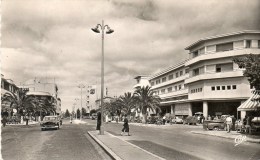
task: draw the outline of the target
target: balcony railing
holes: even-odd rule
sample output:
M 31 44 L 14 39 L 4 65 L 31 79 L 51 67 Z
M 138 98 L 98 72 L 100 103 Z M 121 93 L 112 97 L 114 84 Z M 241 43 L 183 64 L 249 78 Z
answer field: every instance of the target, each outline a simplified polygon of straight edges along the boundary
M 185 74 L 177 78 L 175 78 L 171 80 L 169 80 L 165 82 L 163 82 L 159 84 L 157 84 L 151 87 L 153 88 L 150 89 L 156 89 L 164 86 L 173 84 L 184 80 L 188 78 L 189 76 L 189 74 Z
M 168 98 L 177 96 L 182 95 L 188 94 L 188 89 L 181 89 L 181 90 L 169 92 L 168 93 L 160 94 L 159 95 L 160 98 L 166 98 L 167 97 Z
M 188 66 L 192 64 L 196 63 L 200 61 L 212 59 L 222 58 L 229 57 L 237 56 L 247 54 L 251 54 L 249 53 L 255 54 L 259 54 L 260 49 L 258 48 L 245 48 L 241 49 L 236 49 L 228 51 L 218 52 L 207 52 L 204 54 L 198 55 L 200 56 L 195 57 L 192 59 L 191 59 L 185 63 L 185 66 Z
M 241 70 L 234 70 L 236 71 L 220 72 L 216 72 L 212 73 L 211 71 L 211 73 L 207 72 L 206 73 L 191 77 L 185 80 L 185 84 L 186 84 L 202 80 L 213 79 L 225 78 L 234 77 L 242 77 L 243 75 L 243 71 Z

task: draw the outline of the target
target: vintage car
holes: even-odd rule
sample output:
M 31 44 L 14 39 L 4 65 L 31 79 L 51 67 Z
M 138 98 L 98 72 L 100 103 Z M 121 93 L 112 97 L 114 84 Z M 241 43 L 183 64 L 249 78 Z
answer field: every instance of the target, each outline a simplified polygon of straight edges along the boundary
M 59 129 L 62 124 L 61 118 L 58 116 L 45 116 L 43 120 L 40 124 L 41 128 L 41 130 L 52 129 L 57 129 L 55 130 Z
M 222 115 L 220 119 L 209 120 L 205 120 L 203 124 L 203 128 L 207 130 L 207 129 L 210 130 L 222 130 L 226 128 L 226 126 L 225 119 L 230 115 Z
M 210 121 L 206 120 L 204 121 L 203 126 L 204 129 L 213 130 L 218 130 L 225 129 L 225 124 L 223 120 L 219 119 L 220 120 L 214 120 Z
M 182 124 L 183 123 L 183 119 L 179 117 L 176 116 L 176 117 L 172 119 L 172 123 L 178 124 Z

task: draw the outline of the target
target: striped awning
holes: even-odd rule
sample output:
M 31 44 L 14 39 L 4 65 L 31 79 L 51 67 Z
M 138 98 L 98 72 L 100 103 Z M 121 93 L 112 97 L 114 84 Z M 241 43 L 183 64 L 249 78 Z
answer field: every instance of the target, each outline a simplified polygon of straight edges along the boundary
M 256 93 L 254 94 L 250 97 L 250 98 L 240 105 L 237 109 L 239 111 L 253 111 L 260 110 L 260 101 L 259 103 L 260 95 Z

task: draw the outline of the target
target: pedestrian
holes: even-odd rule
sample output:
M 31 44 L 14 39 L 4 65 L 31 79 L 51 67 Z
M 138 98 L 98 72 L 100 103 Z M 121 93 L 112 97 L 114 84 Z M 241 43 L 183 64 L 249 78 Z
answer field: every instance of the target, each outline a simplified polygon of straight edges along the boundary
M 128 122 L 127 115 L 124 116 L 124 121 L 123 128 L 121 134 L 122 137 L 125 132 L 126 132 L 128 136 L 130 136 L 129 131 L 129 126 Z
M 229 133 L 231 129 L 232 125 L 232 120 L 231 116 L 229 116 L 226 118 L 227 132 Z
M 70 116 L 70 123 L 72 123 L 72 116 Z
M 3 127 L 5 127 L 7 122 L 7 120 L 6 116 L 3 116 L 2 123 L 3 123 Z
M 101 114 L 102 113 L 98 112 L 97 117 L 97 125 L 96 130 L 100 130 L 101 122 Z
M 166 116 L 164 114 L 163 119 L 163 125 L 165 125 L 166 120 Z

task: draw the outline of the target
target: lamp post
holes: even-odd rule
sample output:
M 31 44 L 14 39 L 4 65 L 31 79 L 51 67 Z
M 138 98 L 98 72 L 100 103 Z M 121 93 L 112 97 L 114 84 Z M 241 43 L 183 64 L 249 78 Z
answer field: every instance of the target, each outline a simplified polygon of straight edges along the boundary
M 78 86 L 81 90 L 81 105 L 80 118 L 80 122 L 82 119 L 82 88 L 85 88 L 85 85 L 81 84 Z
M 93 31 L 96 33 L 100 33 L 99 27 L 100 28 L 102 32 L 101 31 L 102 43 L 102 48 L 101 65 L 101 120 L 100 131 L 100 135 L 103 135 L 104 134 L 103 121 L 103 108 L 104 94 L 103 96 L 104 92 L 104 33 L 105 29 L 107 29 L 106 34 L 110 34 L 114 32 L 114 30 L 110 29 L 111 28 L 107 25 L 104 25 L 104 20 L 102 20 L 102 24 L 96 24 L 98 25 L 94 28 L 92 28 L 92 32 Z
M 77 104 L 77 100 L 80 100 L 77 98 L 75 98 L 76 102 L 76 120 L 77 118 L 77 107 L 78 109 Z

